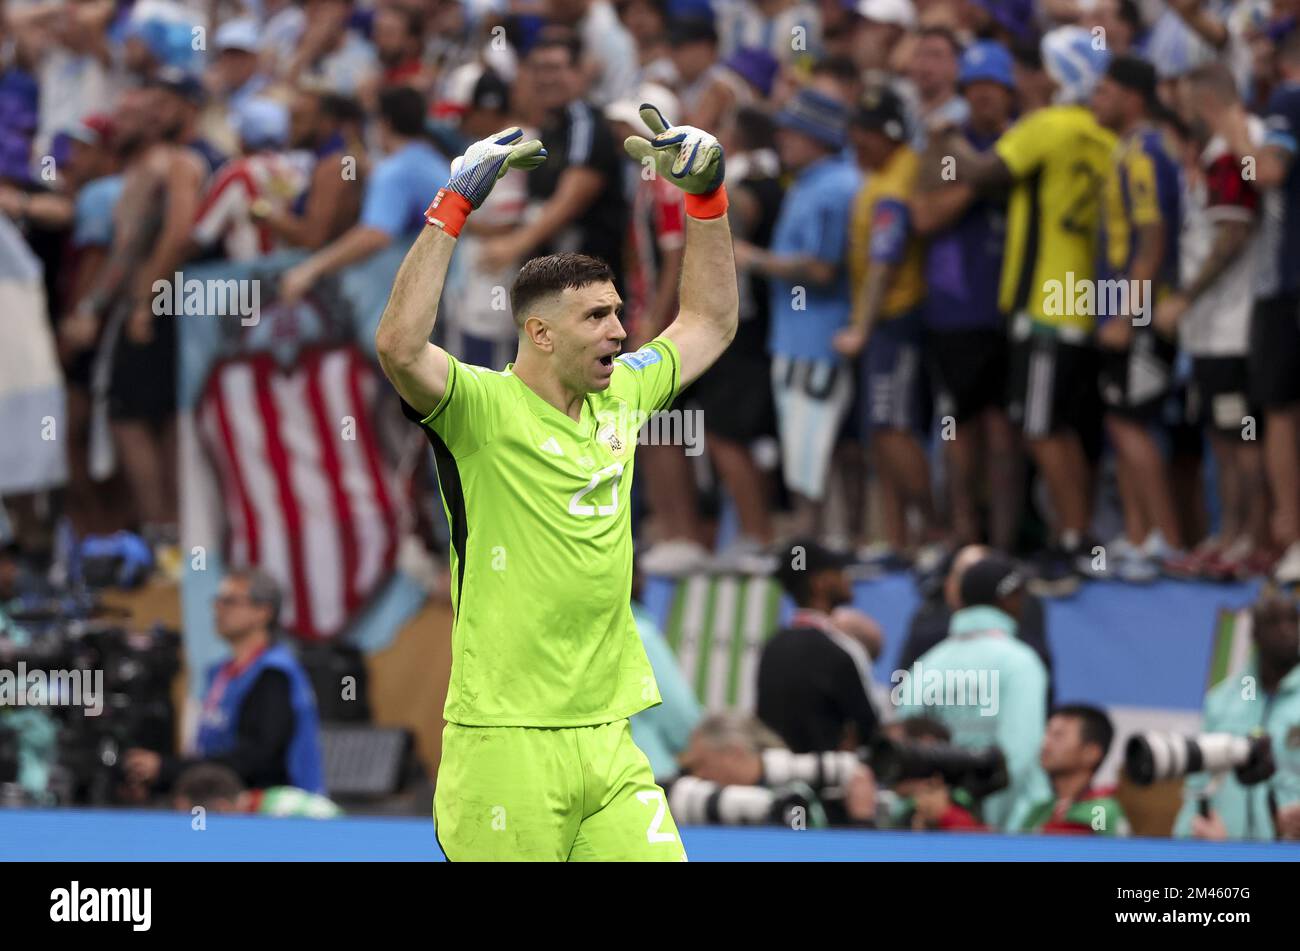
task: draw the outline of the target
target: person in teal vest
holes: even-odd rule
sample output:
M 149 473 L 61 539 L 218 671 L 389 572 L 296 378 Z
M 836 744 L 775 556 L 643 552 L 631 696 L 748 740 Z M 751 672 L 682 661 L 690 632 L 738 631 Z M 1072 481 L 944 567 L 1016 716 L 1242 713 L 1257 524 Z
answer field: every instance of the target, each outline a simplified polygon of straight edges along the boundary
M 891 694 L 900 718 L 919 715 L 933 718 L 951 730 L 953 744 L 970 749 L 1000 748 L 1005 756 L 1010 783 L 1007 788 L 984 798 L 980 810 L 982 821 L 998 829 L 1018 830 L 1029 807 L 1052 794 L 1038 760 L 1046 719 L 1047 671 L 1035 651 L 1016 637 L 1018 618 L 1023 601 L 1025 577 L 1010 559 L 993 552 L 966 569 L 960 583 L 961 608 L 952 615 L 947 638 L 923 654 L 909 671 L 894 671 Z
M 1244 736 L 1260 730 L 1270 736 L 1276 771 L 1268 781 L 1244 786 L 1231 771 L 1223 775 L 1209 797 L 1209 817 L 1199 815 L 1199 800 L 1207 791 L 1212 778 L 1208 773 L 1189 774 L 1184 787 L 1185 802 L 1174 825 L 1174 836 L 1213 839 L 1269 840 L 1279 837 L 1272 809 L 1276 805 L 1282 837 L 1300 837 L 1300 626 L 1296 601 L 1277 592 L 1265 593 L 1251 609 L 1251 634 L 1255 649 L 1254 657 L 1239 676 L 1231 676 L 1210 689 L 1205 696 L 1202 733 L 1224 732 Z
M 1114 725 L 1105 711 L 1091 705 L 1076 704 L 1057 707 L 1049 718 L 1041 749 L 1040 762 L 1051 783 L 1052 795 L 1031 808 L 1023 824 L 1024 832 L 1124 836 L 1129 834 L 1129 825 L 1112 786 L 1093 786 L 1096 772 L 1106 757 L 1114 738 Z
M 231 649 L 231 658 L 208 669 L 194 759 L 186 760 L 149 750 L 129 749 L 124 762 L 128 782 L 138 788 L 170 789 L 181 771 L 197 759 L 220 763 L 233 769 L 247 786 L 254 788 L 289 785 L 320 794 L 326 790 L 316 702 L 309 678 L 289 646 L 275 638 L 281 599 L 279 585 L 259 569 L 241 569 L 228 572 L 214 601 L 215 628 Z

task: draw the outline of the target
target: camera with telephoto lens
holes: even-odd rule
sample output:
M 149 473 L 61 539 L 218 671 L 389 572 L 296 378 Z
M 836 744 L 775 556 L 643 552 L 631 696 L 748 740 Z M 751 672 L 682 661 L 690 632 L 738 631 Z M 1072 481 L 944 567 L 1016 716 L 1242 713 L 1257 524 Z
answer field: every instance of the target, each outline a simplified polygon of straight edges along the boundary
M 1158 780 L 1179 779 L 1191 773 L 1203 772 L 1222 773 L 1232 770 L 1243 785 L 1250 785 L 1265 781 L 1273 775 L 1275 767 L 1270 738 L 1265 734 L 1247 737 L 1226 733 L 1214 733 L 1192 736 L 1156 731 L 1148 731 L 1132 735 L 1125 746 L 1125 766 L 1129 777 L 1138 785 L 1148 785 Z
M 1006 788 L 1010 780 L 1003 751 L 995 746 L 973 750 L 945 743 L 925 743 L 901 742 L 881 736 L 868 749 L 868 761 L 882 786 L 891 787 L 902 781 L 927 778 L 938 774 L 948 786 L 962 789 L 977 800 Z

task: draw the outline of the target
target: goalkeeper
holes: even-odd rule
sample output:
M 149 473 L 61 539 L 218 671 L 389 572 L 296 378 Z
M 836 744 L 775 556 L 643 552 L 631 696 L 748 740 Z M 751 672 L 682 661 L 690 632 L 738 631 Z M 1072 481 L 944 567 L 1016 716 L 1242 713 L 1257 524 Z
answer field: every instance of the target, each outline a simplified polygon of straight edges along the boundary
M 738 314 L 737 280 L 726 213 L 722 150 L 713 136 L 688 126 L 671 127 L 653 105 L 639 110 L 654 139 L 627 138 L 628 153 L 685 190 L 688 217 L 679 315 L 663 334 L 635 353 L 623 354 L 622 303 L 605 262 L 571 252 L 532 259 L 522 267 L 509 293 L 520 342 L 516 361 L 500 373 L 464 364 L 429 342 L 450 258 L 465 220 L 509 168 L 534 169 L 546 158 L 542 144 L 511 128 L 477 143 L 453 163 L 451 178 L 426 211 L 427 223 L 397 274 L 375 341 L 382 367 L 433 446 L 451 537 L 453 655 L 434 812 L 438 844 L 450 860 L 682 860 L 686 856 L 662 790 L 655 784 L 647 759 L 632 741 L 627 717 L 661 701 L 630 610 L 632 550 L 628 501 L 639 425 L 715 362 L 734 336 Z

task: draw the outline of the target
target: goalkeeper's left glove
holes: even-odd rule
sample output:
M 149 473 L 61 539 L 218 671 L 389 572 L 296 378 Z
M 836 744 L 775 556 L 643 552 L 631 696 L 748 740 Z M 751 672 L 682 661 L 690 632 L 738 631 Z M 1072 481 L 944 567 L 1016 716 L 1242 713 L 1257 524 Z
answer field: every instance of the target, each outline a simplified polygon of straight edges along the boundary
M 670 126 L 658 107 L 644 102 L 639 109 L 641 118 L 655 135 L 652 141 L 639 136 L 629 136 L 624 143 L 627 152 L 639 162 L 651 157 L 659 173 L 687 193 L 687 212 L 694 217 L 707 218 L 720 216 L 726 209 L 725 191 L 722 187 L 725 174 L 723 149 L 713 135 L 691 126 Z
M 463 155 L 456 158 L 451 165 L 451 176 L 447 183 L 438 193 L 426 212 L 427 223 L 441 228 L 454 236 L 458 235 L 470 211 L 481 206 L 498 180 L 511 168 L 532 169 L 538 167 L 548 156 L 540 141 L 519 142 L 523 134 L 519 127 L 510 127 L 473 144 Z

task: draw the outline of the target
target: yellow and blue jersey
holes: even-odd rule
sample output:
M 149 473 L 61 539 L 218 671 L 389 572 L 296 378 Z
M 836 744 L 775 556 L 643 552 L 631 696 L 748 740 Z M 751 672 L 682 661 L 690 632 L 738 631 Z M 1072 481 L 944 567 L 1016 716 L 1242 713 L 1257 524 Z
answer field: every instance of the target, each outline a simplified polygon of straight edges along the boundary
M 1077 105 L 1057 105 L 1042 108 L 1024 117 L 1000 137 L 994 148 L 1016 181 L 1008 208 L 1008 231 L 999 292 L 999 306 L 1006 313 L 1028 312 L 1038 323 L 1089 332 L 1095 320 L 1091 314 L 1048 314 L 1047 300 L 1052 291 L 1049 281 L 1059 286 L 1095 279 L 1102 192 L 1112 161 L 1117 137 L 1097 123 L 1089 108 Z
M 1154 290 L 1157 299 L 1178 284 L 1178 246 L 1181 217 L 1181 176 L 1179 167 L 1167 148 L 1160 131 L 1144 125 L 1125 136 L 1119 143 L 1106 181 L 1099 261 L 1101 275 L 1105 280 L 1126 277 L 1132 265 L 1136 250 L 1138 229 L 1152 225 L 1162 226 L 1164 233 L 1164 251 Z
M 913 230 L 908 203 L 915 191 L 919 161 L 917 153 L 907 146 L 899 146 L 883 167 L 870 175 L 854 201 L 849 242 L 849 271 L 851 292 L 856 300 L 874 265 L 897 265 L 898 269 L 885 295 L 880 316 L 885 319 L 894 318 L 918 307 L 924 297 L 924 260 L 921 242 Z

